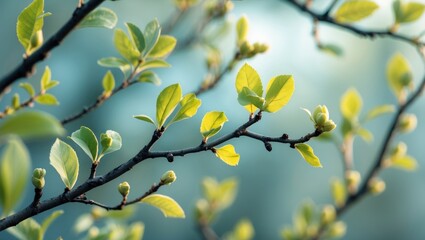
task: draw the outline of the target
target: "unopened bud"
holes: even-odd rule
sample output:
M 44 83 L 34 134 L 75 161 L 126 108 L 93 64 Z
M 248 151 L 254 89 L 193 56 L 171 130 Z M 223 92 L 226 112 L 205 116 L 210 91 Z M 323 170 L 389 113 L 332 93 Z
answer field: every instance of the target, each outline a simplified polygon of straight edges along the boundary
M 33 170 L 32 182 L 35 188 L 40 189 L 42 189 L 45 185 L 45 181 L 44 177 L 46 174 L 46 170 L 42 168 L 37 168 Z
M 395 157 L 394 158 L 405 156 L 407 152 L 407 145 L 403 142 L 399 142 L 391 151 L 391 157 Z
M 259 53 L 263 53 L 267 51 L 269 47 L 267 44 L 264 44 L 256 42 L 256 44 L 255 42 L 253 46 L 254 50 L 253 50 L 256 54 Z
M 199 199 L 196 203 L 195 207 L 195 211 L 196 217 L 198 220 L 201 218 L 205 217 L 209 211 L 209 204 L 207 200 L 203 199 Z
M 335 206 L 329 205 L 325 205 L 322 210 L 321 215 L 321 223 L 325 225 L 332 223 L 336 218 L 336 211 L 334 207 Z
M 329 227 L 328 233 L 329 237 L 334 238 L 340 238 L 344 236 L 346 232 L 346 226 L 344 222 L 340 221 L 336 222 Z
M 105 150 L 112 146 L 113 139 L 108 135 L 106 134 L 101 134 L 101 144 L 104 150 Z
M 265 142 L 264 144 L 267 151 L 271 152 L 272 150 L 272 146 L 269 142 Z
M 417 124 L 417 119 L 416 115 L 412 114 L 404 114 L 401 118 L 398 125 L 398 129 L 400 132 L 407 133 L 412 131 L 416 128 Z
M 244 41 L 241 45 L 240 48 L 240 52 L 242 56 L 247 56 L 251 54 L 253 52 L 254 48 L 248 41 Z
M 323 132 L 329 132 L 336 128 L 337 125 L 331 120 L 326 121 L 322 126 L 321 129 Z
M 369 183 L 369 190 L 372 194 L 377 195 L 378 195 L 384 191 L 386 186 L 384 181 L 380 180 L 382 179 L 375 178 L 373 179 L 371 179 Z
M 361 180 L 361 176 L 359 172 L 357 171 L 348 171 L 345 176 L 346 178 L 348 190 L 352 193 L 356 191 Z
M 166 157 L 168 162 L 170 162 L 170 163 L 174 161 L 174 157 L 172 153 L 168 153 Z
M 161 179 L 161 183 L 165 185 L 168 185 L 172 183 L 176 180 L 176 176 L 174 171 L 170 170 L 168 171 L 162 175 Z
M 130 191 L 130 186 L 128 182 L 123 182 L 119 184 L 118 189 L 118 190 L 120 193 L 124 198 L 127 197 Z
M 329 113 L 327 107 L 324 105 L 318 105 L 315 109 L 313 113 L 313 119 L 316 124 L 317 125 L 321 126 L 322 125 L 327 121 L 329 120 Z

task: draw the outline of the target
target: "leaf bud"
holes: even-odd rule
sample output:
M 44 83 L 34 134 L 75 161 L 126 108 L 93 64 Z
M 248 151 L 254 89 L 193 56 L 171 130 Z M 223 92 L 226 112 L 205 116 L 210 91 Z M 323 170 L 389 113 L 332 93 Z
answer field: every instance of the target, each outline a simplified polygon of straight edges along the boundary
M 253 46 L 255 54 L 262 53 L 266 52 L 268 50 L 269 46 L 266 44 L 256 42 Z
M 166 172 L 162 175 L 161 179 L 161 183 L 164 185 L 168 185 L 172 183 L 176 180 L 176 176 L 174 171 L 170 170 Z
M 323 132 L 329 132 L 336 128 L 337 125 L 331 120 L 326 121 L 322 126 L 321 129 Z
M 196 218 L 199 220 L 202 218 L 206 217 L 207 213 L 208 214 L 210 206 L 209 205 L 208 201 L 205 199 L 200 199 L 196 202 L 195 209 Z
M 128 182 L 123 182 L 118 185 L 118 190 L 121 195 L 125 198 L 127 197 L 130 191 L 130 186 Z
M 321 220 L 321 224 L 326 225 L 332 223 L 336 218 L 336 211 L 334 207 L 334 206 L 328 204 L 324 206 L 321 212 L 321 217 L 320 215 Z
M 407 151 L 407 145 L 403 142 L 399 142 L 391 151 L 391 157 L 394 158 L 402 157 L 406 155 Z
M 16 110 L 20 108 L 20 99 L 19 94 L 15 93 L 12 98 L 12 107 Z
M 254 48 L 248 41 L 244 41 L 240 46 L 240 49 L 239 50 L 242 56 L 246 56 L 245 57 L 249 55 L 253 52 Z
M 347 171 L 345 176 L 347 184 L 348 190 L 352 193 L 356 191 L 357 191 L 358 186 L 361 180 L 361 176 L 359 172 L 351 170 L 352 171 Z
M 372 179 L 371 179 L 368 185 L 369 185 L 369 192 L 375 195 L 379 195 L 380 194 L 384 191 L 386 186 L 385 183 L 385 182 L 378 178 L 374 178 Z
M 406 114 L 402 115 L 398 125 L 398 130 L 403 133 L 407 133 L 412 131 L 416 128 L 417 124 L 417 119 L 416 115 L 412 114 Z
M 170 162 L 170 163 L 174 161 L 174 157 L 172 153 L 168 153 L 166 157 L 168 162 Z
M 37 168 L 33 170 L 32 182 L 35 188 L 40 189 L 42 189 L 43 188 L 45 184 L 45 180 L 44 177 L 46 174 L 46 170 L 42 168 Z
M 324 124 L 325 122 L 329 120 L 329 113 L 327 107 L 324 105 L 318 105 L 315 109 L 313 113 L 313 118 L 315 123 L 320 126 Z
M 110 147 L 112 146 L 113 139 L 108 135 L 103 133 L 102 132 L 100 139 L 101 137 L 101 143 L 102 147 L 104 150 L 104 151 Z
M 271 152 L 272 150 L 272 144 L 271 146 L 270 142 L 265 142 L 264 144 L 267 151 Z
M 346 226 L 344 222 L 340 221 L 336 222 L 329 227 L 328 233 L 329 237 L 334 238 L 340 238 L 344 236 L 346 232 Z

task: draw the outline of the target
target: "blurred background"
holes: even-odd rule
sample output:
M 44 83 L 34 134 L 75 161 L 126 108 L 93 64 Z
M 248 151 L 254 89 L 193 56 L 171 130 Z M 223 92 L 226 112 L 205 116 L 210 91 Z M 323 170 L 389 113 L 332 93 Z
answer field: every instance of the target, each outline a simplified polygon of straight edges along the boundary
M 330 180 L 334 177 L 342 177 L 342 162 L 339 154 L 332 144 L 316 140 L 309 142 L 321 160 L 323 168 L 312 168 L 289 145 L 273 144 L 273 152 L 268 152 L 260 142 L 245 138 L 230 141 L 242 157 L 237 167 L 229 167 L 209 152 L 177 157 L 171 165 L 164 158 L 145 161 L 120 178 L 88 193 L 88 198 L 113 206 L 121 200 L 116 188 L 121 181 L 128 181 L 132 188 L 131 198 L 145 191 L 168 170 L 173 169 L 178 177 L 176 183 L 161 189 L 160 193 L 173 197 L 186 211 L 186 219 L 165 219 L 158 210 L 146 205 L 140 206 L 130 221 L 143 221 L 145 225 L 145 239 L 201 239 L 196 227 L 193 210 L 197 199 L 202 197 L 200 183 L 204 177 L 211 176 L 219 180 L 234 177 L 239 181 L 238 194 L 232 206 L 222 213 L 212 226 L 220 236 L 231 230 L 239 219 L 248 217 L 253 223 L 256 239 L 279 239 L 283 226 L 292 225 L 293 214 L 303 201 L 310 199 L 319 205 L 331 203 Z M 224 64 L 231 58 L 235 45 L 234 23 L 244 14 L 248 17 L 250 25 L 248 40 L 268 43 L 270 47 L 268 52 L 246 61 L 259 72 L 264 85 L 273 76 L 281 74 L 293 74 L 296 90 L 288 105 L 275 114 L 264 114 L 261 121 L 250 130 L 266 135 L 278 136 L 285 132 L 292 138 L 298 138 L 314 130 L 309 118 L 300 108 L 312 109 L 319 104 L 327 104 L 332 119 L 338 124 L 341 120 L 339 101 L 343 93 L 350 87 L 355 87 L 363 96 L 364 112 L 380 104 L 397 104 L 386 82 L 386 67 L 389 59 L 396 53 L 402 53 L 410 62 L 416 84 L 424 77 L 423 65 L 415 49 L 406 43 L 387 38 L 364 39 L 340 29 L 324 24 L 318 25 L 322 42 L 338 44 L 345 51 L 339 58 L 317 50 L 312 34 L 312 20 L 283 1 L 273 0 L 234 0 L 234 8 L 224 20 L 229 22 L 229 33 L 219 41 Z M 389 168 L 380 174 L 387 187 L 384 193 L 375 197 L 367 196 L 341 217 L 347 224 L 347 239 L 425 239 L 425 231 L 422 222 L 425 215 L 425 171 L 423 166 L 425 155 L 421 138 L 425 130 L 424 100 L 420 99 L 407 111 L 417 114 L 419 122 L 416 131 L 396 139 L 405 141 L 409 148 L 408 152 L 418 160 L 420 167 L 414 173 Z M 173 67 L 156 71 L 164 83 L 159 87 L 149 84 L 137 84 L 116 95 L 97 110 L 66 126 L 69 135 L 82 125 L 90 127 L 97 135 L 109 129 L 119 132 L 123 139 L 123 149 L 104 158 L 97 174 L 105 173 L 133 156 L 149 141 L 154 127 L 131 117 L 136 114 L 155 115 L 156 97 L 163 88 L 173 83 L 180 83 L 184 93 L 195 91 L 207 73 L 205 48 L 198 44 L 175 50 L 168 59 Z M 36 107 L 51 113 L 61 119 L 79 111 L 94 101 L 102 91 L 101 80 L 107 70 L 96 63 L 101 57 L 118 56 L 113 44 L 113 31 L 105 29 L 82 29 L 72 32 L 59 47 L 53 50 L 47 60 L 37 65 L 37 73 L 28 80 L 37 86 L 44 67 L 48 65 L 52 71 L 52 78 L 60 81 L 60 85 L 52 91 L 60 101 L 60 107 Z M 200 141 L 199 125 L 203 115 L 212 110 L 224 111 L 229 119 L 219 135 L 229 133 L 248 119 L 248 114 L 238 103 L 234 83 L 240 62 L 215 89 L 201 96 L 202 104 L 195 118 L 172 125 L 153 150 L 179 149 L 198 145 Z M 171 0 L 126 0 L 114 2 L 106 2 L 102 5 L 113 9 L 119 17 L 118 28 L 125 28 L 124 22 L 132 22 L 142 28 L 155 17 L 164 24 L 177 12 Z M 1 52 L 0 76 L 5 75 L 19 63 L 24 52 L 16 37 L 15 30 L 17 16 L 30 1 L 0 1 L 0 20 Z M 370 144 L 356 138 L 354 155 L 356 168 L 363 174 L 367 172 L 375 158 L 386 130 L 392 118 L 386 115 L 366 125 L 375 137 Z M 47 159 L 54 139 L 27 142 L 31 155 L 33 166 L 47 168 L 47 173 L 43 199 L 55 196 L 65 188 Z M 83 238 L 74 232 L 72 227 L 79 215 L 90 211 L 90 206 L 72 203 L 60 207 L 66 212 L 49 229 L 46 239 L 56 239 L 58 235 L 66 239 Z M 45 10 L 54 14 L 45 19 L 44 32 L 46 39 L 59 29 L 72 13 L 77 1 L 55 1 L 45 0 Z M 375 0 L 381 8 L 368 19 L 355 24 L 360 28 L 382 30 L 387 29 L 393 22 L 391 0 Z M 197 10 L 188 13 L 170 34 L 183 40 L 201 17 Z M 80 176 L 77 184 L 82 183 L 90 173 L 90 160 L 75 146 L 80 159 Z M 422 32 L 425 21 L 425 16 L 417 22 L 400 27 L 400 33 L 411 36 Z M 32 199 L 32 188 L 29 183 L 27 193 L 19 206 L 26 206 Z M 312 7 L 318 11 L 324 10 L 330 1 L 317 0 Z M 0 239 L 11 239 L 10 235 L 2 231 Z M 118 82 L 122 74 L 118 71 L 112 70 Z M 48 212 L 35 217 L 40 221 L 47 216 Z M 6 96 L 2 106 L 10 102 Z

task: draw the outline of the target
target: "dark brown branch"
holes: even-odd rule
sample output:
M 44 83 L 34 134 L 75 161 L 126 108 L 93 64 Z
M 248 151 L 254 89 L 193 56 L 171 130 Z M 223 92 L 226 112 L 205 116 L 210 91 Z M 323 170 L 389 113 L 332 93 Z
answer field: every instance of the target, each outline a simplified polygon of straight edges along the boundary
M 76 8 L 71 18 L 51 37 L 36 51 L 22 61 L 20 65 L 15 68 L 12 72 L 1 78 L 0 83 L 0 92 L 4 91 L 13 83 L 19 79 L 25 77 L 31 76 L 34 72 L 34 68 L 37 63 L 43 60 L 48 56 L 49 52 L 60 44 L 64 39 L 87 15 L 101 4 L 105 0 L 91 0 L 80 8 Z

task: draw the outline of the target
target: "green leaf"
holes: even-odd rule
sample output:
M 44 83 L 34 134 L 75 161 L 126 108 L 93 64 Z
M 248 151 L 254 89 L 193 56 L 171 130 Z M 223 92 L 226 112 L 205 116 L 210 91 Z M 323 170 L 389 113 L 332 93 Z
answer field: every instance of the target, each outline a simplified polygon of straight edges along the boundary
M 29 178 L 29 174 L 31 163 L 29 154 L 25 146 L 19 138 L 13 137 L 7 139 L 7 143 L 3 150 L 0 161 L 0 203 L 3 210 L 3 215 L 6 215 L 11 212 L 16 205 L 23 197 L 24 191 Z
M 177 202 L 173 199 L 167 196 L 159 194 L 152 194 L 142 199 L 141 202 L 144 203 L 151 205 L 159 209 L 163 213 L 165 217 L 180 218 L 185 218 L 185 214 L 183 210 Z
M 145 28 L 144 32 L 145 42 L 145 48 L 143 52 L 143 56 L 147 56 L 149 54 L 156 44 L 157 43 L 161 33 L 161 28 L 159 23 L 157 19 L 152 20 L 154 21 L 149 22 Z
M 259 96 L 254 92 L 248 88 L 247 87 L 243 87 L 242 91 L 238 94 L 238 101 L 240 104 L 241 105 L 247 107 L 247 104 L 249 108 L 252 109 L 249 105 L 253 105 L 261 110 L 265 109 L 263 108 L 265 101 L 265 99 Z
M 40 240 L 43 238 L 40 225 L 32 218 L 29 218 L 21 222 L 16 226 L 8 229 L 8 232 L 17 238 L 21 240 Z
M 115 87 L 115 79 L 111 71 L 108 71 L 103 78 L 102 85 L 103 85 L 104 93 L 104 94 L 108 95 L 111 94 Z
M 12 115 L 3 120 L 3 121 L 0 125 L 0 135 L 13 134 L 20 136 L 22 138 L 31 138 L 51 136 L 58 136 L 63 135 L 65 131 L 60 122 L 53 116 L 43 112 L 27 111 L 23 112 L 19 112 Z
M 27 52 L 31 49 L 31 40 L 32 36 L 36 34 L 36 32 L 42 29 L 44 21 L 43 15 L 44 9 L 44 0 L 35 0 L 23 10 L 18 17 L 16 30 L 17 32 L 17 36 L 19 41 Z
M 340 105 L 340 109 L 342 114 L 346 119 L 351 120 L 357 119 L 358 116 L 362 108 L 362 99 L 359 93 L 353 88 L 349 88 L 344 94 L 341 99 Z
M 78 28 L 94 27 L 105 28 L 111 29 L 115 27 L 118 20 L 118 18 L 114 11 L 110 9 L 102 7 L 99 7 L 91 12 L 79 23 Z
M 146 122 L 151 123 L 156 126 L 156 125 L 153 119 L 146 115 L 137 115 L 133 116 L 133 117 L 139 120 L 141 120 Z
M 177 42 L 176 38 L 173 37 L 168 35 L 161 35 L 158 40 L 154 47 L 150 52 L 148 55 L 148 57 L 155 58 L 162 58 L 167 56 L 173 51 L 175 47 Z
M 124 31 L 120 29 L 116 29 L 115 31 L 114 38 L 114 43 L 117 50 L 121 55 L 123 57 L 128 60 L 128 61 L 134 65 L 136 65 L 140 56 L 141 55 L 139 51 L 124 32 Z
M 125 74 L 131 70 L 131 66 L 126 60 L 119 58 L 111 57 L 107 57 L 109 58 L 103 58 L 97 61 L 99 62 L 97 62 L 100 66 L 107 67 L 118 68 Z
M 12 98 L 11 103 L 12 103 L 11 106 L 14 107 L 12 108 L 16 110 L 20 108 L 20 95 L 17 93 L 15 93 Z
M 218 188 L 216 196 L 217 208 L 222 210 L 230 206 L 234 201 L 236 197 L 238 182 L 235 178 L 229 178 L 224 180 L 218 185 Z
M 348 23 L 350 23 L 358 21 L 363 19 L 369 16 L 380 7 L 373 1 L 361 0 L 349 0 L 345 2 L 338 8 L 338 9 L 335 14 L 335 20 L 339 22 Z
M 133 223 L 127 228 L 125 240 L 134 240 L 141 239 L 143 238 L 145 226 L 144 225 L 142 222 L 137 222 Z
M 91 129 L 87 127 L 83 126 L 78 130 L 74 132 L 73 132 L 69 138 L 75 142 L 90 158 L 93 162 L 97 160 L 98 146 L 98 141 L 95 135 Z
M 318 46 L 320 50 L 331 55 L 337 56 L 341 56 L 343 55 L 343 51 L 342 48 L 337 45 L 333 44 L 321 44 Z
M 107 137 L 112 139 L 112 144 L 108 147 L 103 146 L 102 153 L 102 155 L 108 154 L 116 151 L 121 149 L 122 145 L 122 139 L 119 133 L 112 130 L 107 130 L 105 134 L 103 134 L 101 138 Z
M 51 214 L 43 221 L 40 230 L 43 237 L 46 232 L 46 231 L 53 221 L 58 217 L 64 213 L 64 211 L 62 210 L 59 210 L 55 211 Z
M 388 64 L 387 69 L 387 75 L 388 83 L 390 87 L 394 93 L 397 99 L 401 100 L 404 96 L 404 88 L 412 84 L 413 82 L 413 76 L 409 64 L 402 54 L 398 53 L 392 57 Z
M 238 94 L 242 91 L 244 87 L 246 87 L 255 93 L 256 93 L 257 96 L 262 97 L 263 93 L 263 88 L 262 83 L 260 77 L 253 67 L 245 63 L 240 69 L 237 75 L 236 80 L 235 86 Z M 257 108 L 253 105 L 249 105 L 244 107 L 251 113 L 255 112 Z
M 142 63 L 138 70 L 141 71 L 153 68 L 166 68 L 171 66 L 170 64 L 163 60 L 159 59 L 154 59 L 156 60 L 149 60 Z
M 391 160 L 391 166 L 394 167 L 408 171 L 413 171 L 417 169 L 418 165 L 416 159 L 410 156 L 406 155 L 392 159 Z
M 78 234 L 86 231 L 93 225 L 94 221 L 94 220 L 91 214 L 81 214 L 75 221 L 75 226 L 74 224 L 73 230 Z
M 170 122 L 168 125 L 170 125 L 173 123 L 186 119 L 193 117 L 197 112 L 197 111 L 201 104 L 201 100 L 197 98 L 196 98 L 195 94 L 191 93 L 184 96 L 180 102 L 180 108 L 174 117 Z
M 237 40 L 237 45 L 240 46 L 244 41 L 245 43 L 248 33 L 249 27 L 248 20 L 246 16 L 242 16 L 237 22 L 236 24 Z
M 201 123 L 200 132 L 205 140 L 206 140 L 211 137 L 218 133 L 222 128 L 224 124 L 228 120 L 224 112 L 214 111 L 205 114 L 203 118 Z
M 131 23 L 125 23 L 130 34 L 132 40 L 134 44 L 140 52 L 144 52 L 143 51 L 145 48 L 145 39 L 143 34 L 141 30 L 135 25 Z
M 394 105 L 381 105 L 372 109 L 366 114 L 365 121 L 368 121 L 376 118 L 382 115 L 387 113 L 391 113 L 395 111 L 395 109 Z
M 143 72 L 138 76 L 137 81 L 142 82 L 148 83 L 152 83 L 157 86 L 161 84 L 161 80 L 159 78 L 154 72 L 150 71 L 146 71 L 144 72 Z
M 293 77 L 290 75 L 280 75 L 271 79 L 268 84 L 266 94 L 266 98 L 265 96 L 266 103 L 264 107 L 266 112 L 275 112 L 279 110 L 288 103 L 295 89 Z
M 415 2 L 406 2 L 398 0 L 395 0 L 393 4 L 393 10 L 395 15 L 395 19 L 396 23 L 407 23 L 412 22 L 417 20 L 422 16 L 425 9 L 425 5 Z
M 167 119 L 174 110 L 180 101 L 182 97 L 182 92 L 181 88 L 179 84 L 173 84 L 164 89 L 159 95 L 157 99 L 156 108 L 156 119 L 158 124 L 157 127 L 160 128 L 162 127 Z
M 233 232 L 228 235 L 227 234 L 225 240 L 249 240 L 254 238 L 254 228 L 250 220 L 246 219 L 241 219 L 243 220 L 239 220 L 233 231 Z
M 356 131 L 357 135 L 358 135 L 366 142 L 371 142 L 373 139 L 373 134 L 371 132 L 364 128 L 360 128 Z
M 59 102 L 54 95 L 47 93 L 44 94 L 39 96 L 35 98 L 35 101 L 40 104 L 45 105 L 59 105 Z
M 46 86 L 51 80 L 51 71 L 49 67 L 47 65 L 45 69 L 45 70 L 41 78 L 40 83 L 40 88 L 41 92 L 45 92 L 46 90 Z
M 19 86 L 25 90 L 30 96 L 30 97 L 34 97 L 35 95 L 35 91 L 33 86 L 29 83 L 23 82 L 25 83 L 20 83 Z
M 240 155 L 236 153 L 233 145 L 228 144 L 220 148 L 216 148 L 215 151 L 215 155 L 222 160 L 222 161 L 231 166 L 237 166 L 240 158 Z
M 79 166 L 78 158 L 73 148 L 64 142 L 58 139 L 57 138 L 51 149 L 49 159 L 50 159 L 50 163 L 55 169 L 59 174 L 63 182 L 68 189 L 72 189 L 77 180 L 78 176 Z
M 322 167 L 322 166 L 319 159 L 314 153 L 313 149 L 307 144 L 301 143 L 295 145 L 295 148 L 301 155 L 311 166 L 316 167 Z
M 336 206 L 340 207 L 344 205 L 346 198 L 346 189 L 344 184 L 341 180 L 337 179 L 333 179 L 331 182 L 331 190 L 333 199 L 336 205 Z

